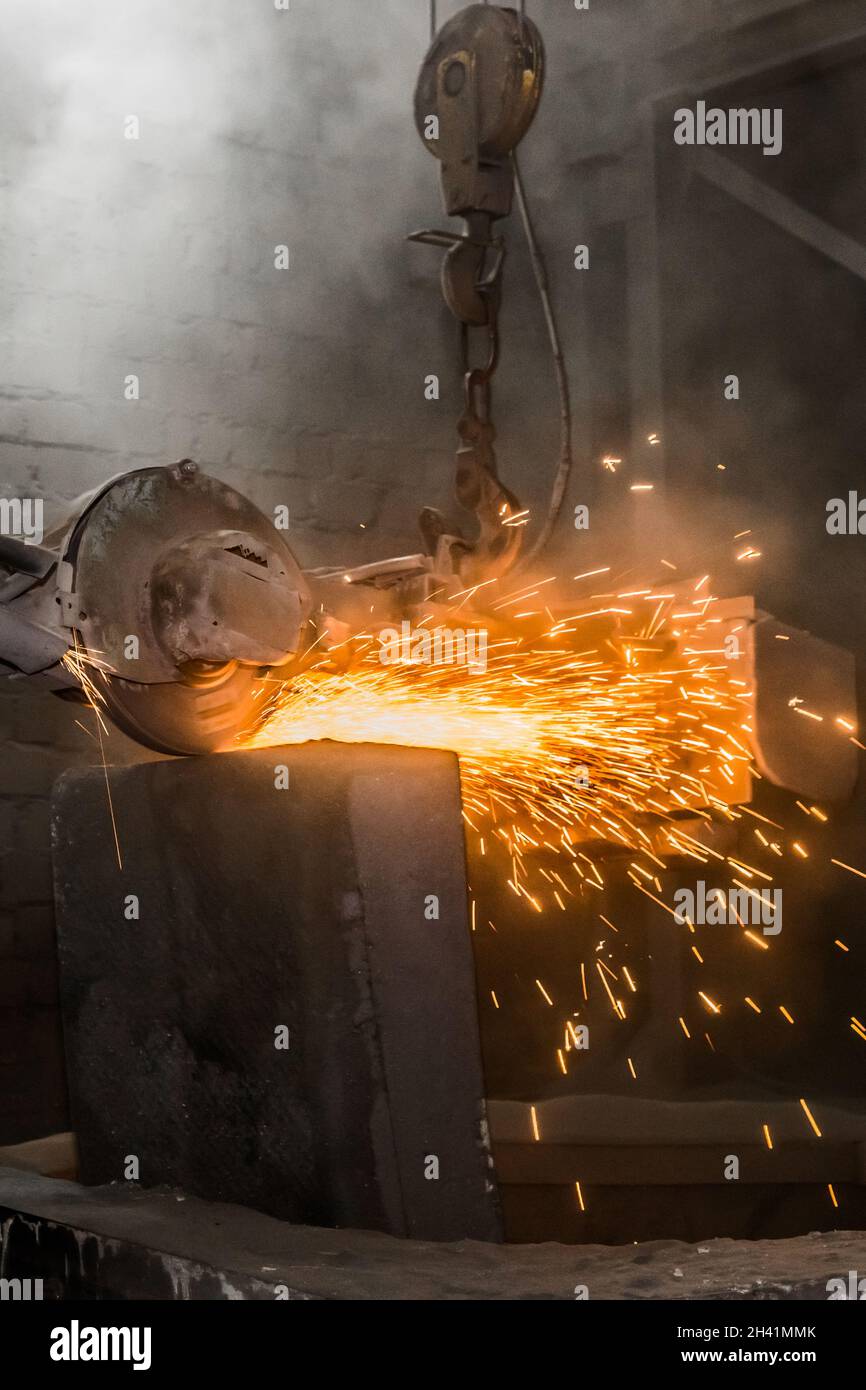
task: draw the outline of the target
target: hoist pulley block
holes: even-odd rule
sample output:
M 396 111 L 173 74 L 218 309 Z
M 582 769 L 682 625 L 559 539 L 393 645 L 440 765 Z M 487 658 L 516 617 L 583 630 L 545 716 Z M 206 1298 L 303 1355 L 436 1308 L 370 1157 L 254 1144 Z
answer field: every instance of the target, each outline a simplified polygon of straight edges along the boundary
M 531 125 L 541 94 L 544 61 L 542 39 L 535 25 L 515 10 L 475 3 L 448 20 L 435 37 L 421 68 L 415 92 L 415 120 L 421 139 L 442 164 L 442 184 L 445 209 L 449 216 L 468 216 L 472 211 L 487 213 L 492 219 L 509 215 L 512 203 L 513 179 L 509 157 Z

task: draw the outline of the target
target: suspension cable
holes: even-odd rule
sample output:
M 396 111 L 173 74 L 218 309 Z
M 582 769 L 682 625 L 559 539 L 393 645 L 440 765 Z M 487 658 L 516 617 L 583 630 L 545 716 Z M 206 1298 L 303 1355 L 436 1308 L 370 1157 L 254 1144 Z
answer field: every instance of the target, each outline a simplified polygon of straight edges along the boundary
M 572 417 L 569 385 L 562 348 L 549 290 L 545 260 L 537 239 L 516 155 L 512 153 L 517 201 L 526 237 L 531 261 L 548 331 L 560 404 L 560 455 L 546 518 L 541 530 L 531 549 L 522 558 L 516 569 L 522 569 L 539 555 L 549 541 L 560 514 L 573 465 L 572 438 Z

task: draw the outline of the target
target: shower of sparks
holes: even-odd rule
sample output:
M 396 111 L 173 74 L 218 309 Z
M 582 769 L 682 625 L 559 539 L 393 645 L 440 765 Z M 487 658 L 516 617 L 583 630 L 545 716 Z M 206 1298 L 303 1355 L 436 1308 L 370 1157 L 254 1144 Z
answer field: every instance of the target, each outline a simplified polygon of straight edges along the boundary
M 360 634 L 319 657 L 275 690 L 263 722 L 245 746 L 300 744 L 318 739 L 450 749 L 459 755 L 464 819 L 486 858 L 499 854 L 505 887 L 533 915 L 566 912 L 569 899 L 586 903 L 605 891 L 607 861 L 627 859 L 630 884 L 693 934 L 696 925 L 669 908 L 659 876 L 671 856 L 725 869 L 756 910 L 771 905 L 762 891 L 774 881 L 778 859 L 807 860 L 813 852 L 751 806 L 751 690 L 727 657 L 708 574 L 664 591 L 632 584 L 594 595 L 586 581 L 611 574 L 609 565 L 573 575 L 581 587 L 571 609 L 550 609 L 556 577 L 502 593 L 499 581 L 486 581 L 452 598 L 452 621 L 467 621 L 467 603 L 483 601 L 473 621 L 490 627 L 486 668 L 409 661 L 384 664 L 376 633 Z M 700 828 L 741 820 L 746 815 L 755 819 L 756 850 L 770 866 L 714 850 Z M 614 972 L 601 961 L 594 970 L 602 1000 L 620 1023 L 628 1018 L 622 995 L 638 991 L 625 965 Z M 716 1016 L 725 1002 L 703 989 L 695 993 L 696 1006 Z M 766 953 L 770 943 L 738 917 L 746 945 Z M 795 803 L 810 820 L 826 824 L 827 816 L 819 806 Z M 792 712 L 822 722 L 794 693 L 788 700 Z M 842 738 L 855 728 L 849 718 L 832 714 Z M 537 997 L 553 1008 L 548 988 L 537 979 Z M 862 878 L 866 873 L 835 858 L 832 863 Z M 588 998 L 587 973 L 581 962 L 581 997 Z M 705 966 L 705 953 L 692 944 L 695 961 Z M 788 1024 L 795 1021 L 783 1004 L 777 1007 Z M 749 1010 L 763 1012 L 751 997 L 744 997 Z M 691 1039 L 686 1019 L 680 1018 L 684 1036 Z
M 552 613 L 548 580 L 503 595 L 489 585 L 483 597 L 492 618 L 485 670 L 427 662 L 383 663 L 375 632 L 355 636 L 344 651 L 324 653 L 275 692 L 262 725 L 244 743 L 260 747 L 325 739 L 449 749 L 459 755 L 464 819 L 486 856 L 499 855 L 504 886 L 531 915 L 566 911 L 568 901 L 590 903 L 605 891 L 607 861 L 617 855 L 634 889 L 675 916 L 663 897 L 664 856 L 724 864 L 758 905 L 773 876 L 757 865 L 708 848 L 700 828 L 739 820 L 751 787 L 751 690 L 725 655 L 707 573 L 683 590 L 621 585 Z M 593 973 L 601 1000 L 618 1023 L 628 1020 L 625 999 L 638 990 L 628 966 L 597 960 Z M 704 989 L 695 995 L 696 1007 L 719 1016 L 724 1003 Z M 543 980 L 535 980 L 536 998 L 549 1008 L 557 1007 Z M 578 581 L 609 574 L 607 566 L 575 576 Z M 761 833 L 762 848 L 781 856 L 783 850 Z M 465 622 L 465 596 L 458 594 L 453 611 Z M 740 921 L 750 946 L 768 947 Z M 588 1000 L 587 973 L 582 963 L 579 984 Z M 560 1030 L 570 1052 L 569 1021 Z M 691 1037 L 685 1018 L 679 1021 L 685 1037 Z M 688 917 L 679 929 L 696 930 Z M 601 917 L 615 937 L 619 928 Z
M 460 756 L 464 817 L 471 830 L 503 845 L 509 860 L 508 888 L 538 912 L 604 888 L 599 845 L 630 851 L 632 878 L 652 886 L 664 864 L 659 852 L 684 854 L 705 863 L 707 856 L 685 817 L 734 819 L 730 792 L 750 770 L 748 709 L 750 691 L 731 677 L 731 663 L 699 646 L 709 600 L 676 615 L 682 631 L 688 630 L 688 651 L 680 650 L 666 617 L 674 598 L 643 591 L 562 616 L 546 618 L 547 628 L 524 638 L 512 613 L 516 634 L 490 639 L 485 672 L 454 664 L 383 664 L 375 636 L 355 638 L 350 668 L 335 670 L 330 653 L 281 688 L 262 727 L 246 742 L 250 746 L 300 743 L 320 739 L 448 748 Z M 594 618 L 607 619 L 615 633 L 584 647 L 580 639 Z M 548 854 L 561 862 L 540 881 L 528 865 L 533 856 Z
M 605 1008 L 618 1025 L 629 1020 L 625 1002 L 639 991 L 634 975 L 612 952 L 620 927 L 599 912 L 612 860 L 638 893 L 666 912 L 703 971 L 707 955 L 692 939 L 697 926 L 666 903 L 662 878 L 672 858 L 713 866 L 750 898 L 753 910 L 768 906 L 779 861 L 812 862 L 816 849 L 752 807 L 751 692 L 738 663 L 727 660 L 724 633 L 743 629 L 715 617 L 709 573 L 661 589 L 613 581 L 606 565 L 573 575 L 578 596 L 570 610 L 556 605 L 554 578 L 504 593 L 496 580 L 454 596 L 452 621 L 467 622 L 467 604 L 484 602 L 473 621 L 490 624 L 486 669 L 418 662 L 383 664 L 376 633 L 367 633 L 324 655 L 275 691 L 263 722 L 244 744 L 258 747 L 324 739 L 449 749 L 459 755 L 464 820 L 486 861 L 502 864 L 502 883 L 533 920 L 576 903 L 591 905 L 604 930 L 589 972 L 581 961 L 573 999 L 559 1002 L 539 977 L 532 987 L 535 1003 L 557 1015 L 554 1068 L 567 1077 L 567 1058 L 583 1051 L 569 1013 L 575 1002 Z M 726 1000 L 710 987 L 694 992 L 694 1012 L 676 1018 L 683 1046 L 692 1046 L 699 1014 L 716 1017 L 739 1007 L 765 1019 L 768 1014 L 750 994 Z M 741 833 L 736 851 L 712 838 L 713 827 L 740 824 L 753 837 L 751 854 Z M 766 953 L 771 943 L 737 914 L 744 944 Z M 805 721 L 825 722 L 792 691 L 787 706 Z M 798 800 L 798 810 L 819 828 L 829 820 L 823 808 Z M 853 722 L 829 710 L 826 717 L 841 737 L 853 737 Z M 844 1026 L 866 1042 L 866 1027 L 854 1017 Z M 834 858 L 837 867 L 865 879 L 866 871 Z M 776 1003 L 777 1016 L 796 1024 L 786 1004 Z M 805 1101 L 799 1103 L 818 1138 L 821 1133 Z M 530 1108 L 533 1137 L 540 1141 L 537 1112 Z M 628 1075 L 637 1083 L 638 1067 L 627 1057 Z M 755 559 L 759 552 L 747 547 L 739 558 Z M 593 583 L 609 585 L 609 593 L 593 593 Z

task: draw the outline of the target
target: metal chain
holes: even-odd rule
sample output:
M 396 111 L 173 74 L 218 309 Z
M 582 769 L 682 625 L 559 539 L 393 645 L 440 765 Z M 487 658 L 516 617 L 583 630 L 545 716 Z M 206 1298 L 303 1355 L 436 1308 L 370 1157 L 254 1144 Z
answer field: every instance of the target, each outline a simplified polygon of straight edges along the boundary
M 491 379 L 498 365 L 499 355 L 499 342 L 498 319 L 495 305 L 491 302 L 489 310 L 488 335 L 488 352 L 486 364 L 482 367 L 472 368 L 469 359 L 469 325 L 461 322 L 460 331 L 462 366 L 464 375 L 473 370 L 478 380 L 486 383 Z
M 465 322 L 460 325 L 461 362 L 464 385 L 465 414 L 490 424 L 491 408 L 491 386 L 493 376 L 498 366 L 500 345 L 496 297 L 492 294 L 488 300 L 488 351 L 486 363 L 482 366 L 472 366 L 470 362 L 470 336 L 469 327 Z
M 464 392 L 464 408 L 456 426 L 461 443 L 457 454 L 455 488 L 457 500 L 478 519 L 479 535 L 473 542 L 460 539 L 456 552 L 463 556 L 455 568 L 467 582 L 476 582 L 483 576 L 503 574 L 513 565 L 521 544 L 521 529 L 505 525 L 503 520 L 519 511 L 520 503 L 499 479 L 495 449 L 496 431 L 492 418 L 492 382 L 499 363 L 500 347 L 498 311 L 505 246 L 502 238 L 492 236 L 490 217 L 469 217 L 464 235 L 431 233 L 417 234 L 415 239 L 448 246 L 446 300 L 460 322 L 460 359 Z M 424 509 L 421 528 L 431 554 L 438 554 L 438 544 L 445 535 L 446 523 L 440 514 Z M 471 326 L 487 327 L 487 355 L 484 364 L 472 365 Z M 437 0 L 430 0 L 431 44 L 437 38 Z M 520 0 L 518 13 L 522 40 L 526 40 L 525 0 Z M 479 296 L 486 309 L 486 323 L 478 312 Z M 448 564 L 455 565 L 451 552 Z

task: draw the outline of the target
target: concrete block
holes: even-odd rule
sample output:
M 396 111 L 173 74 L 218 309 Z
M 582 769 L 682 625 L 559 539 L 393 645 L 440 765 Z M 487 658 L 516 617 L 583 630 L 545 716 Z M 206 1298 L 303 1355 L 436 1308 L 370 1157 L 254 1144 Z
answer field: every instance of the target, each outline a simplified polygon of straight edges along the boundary
M 127 1156 L 136 1155 L 143 1184 L 175 1184 L 201 1196 L 245 1204 L 290 1220 L 370 1228 L 434 1239 L 500 1237 L 498 1207 L 489 1159 L 467 907 L 457 759 L 443 751 L 323 743 L 243 752 L 108 770 L 124 868 L 115 860 L 102 771 L 71 771 L 57 786 L 52 814 L 62 1000 L 71 1101 L 86 1183 L 123 1180 Z M 288 789 L 275 787 L 276 767 L 288 768 Z

